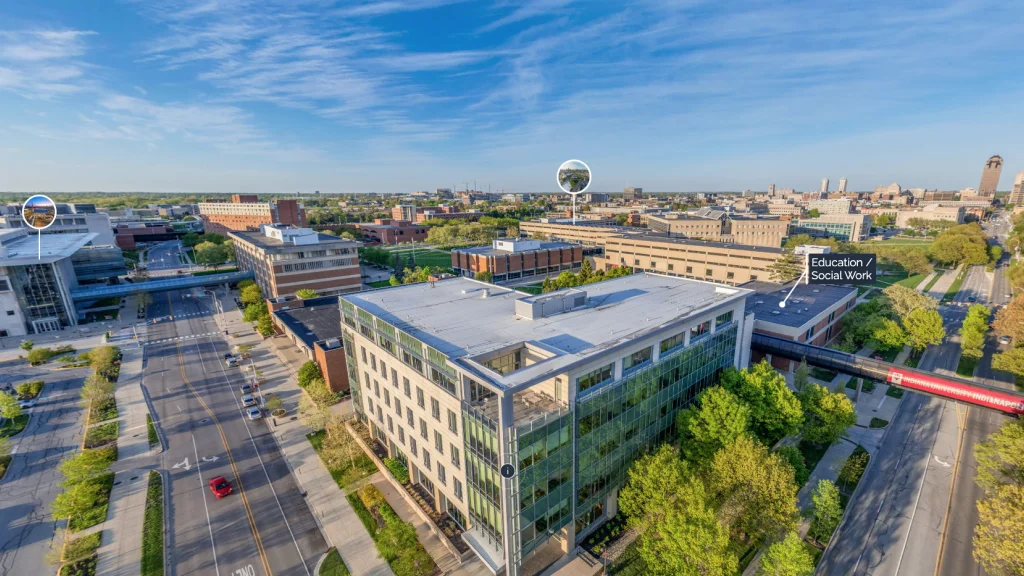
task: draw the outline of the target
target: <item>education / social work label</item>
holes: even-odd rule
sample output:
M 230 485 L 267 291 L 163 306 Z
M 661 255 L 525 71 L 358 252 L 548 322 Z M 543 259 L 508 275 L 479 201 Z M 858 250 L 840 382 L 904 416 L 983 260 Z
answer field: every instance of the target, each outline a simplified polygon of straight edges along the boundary
M 813 254 L 808 256 L 808 284 L 872 284 L 876 281 L 876 256 L 872 254 Z

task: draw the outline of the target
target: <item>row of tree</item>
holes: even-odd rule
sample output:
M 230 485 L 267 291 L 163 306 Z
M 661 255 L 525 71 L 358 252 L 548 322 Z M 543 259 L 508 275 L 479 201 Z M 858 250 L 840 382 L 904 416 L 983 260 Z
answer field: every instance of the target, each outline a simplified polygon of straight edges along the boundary
M 1024 554 L 1021 547 L 1024 542 L 1024 422 L 1017 420 L 1009 420 L 987 440 L 976 445 L 975 452 L 977 463 L 976 484 L 984 490 L 985 495 L 977 504 L 979 520 L 973 538 L 973 555 L 986 573 L 995 576 L 1007 576 L 1024 574 Z
M 240 292 L 239 299 L 244 307 L 243 320 L 255 324 L 257 332 L 263 336 L 268 337 L 274 334 L 273 323 L 261 289 L 253 280 L 242 280 L 238 285 Z
M 806 383 L 797 395 L 788 388 L 784 378 L 764 361 L 747 370 L 728 369 L 723 373 L 720 385 L 701 392 L 695 405 L 680 412 L 677 418 L 678 445 L 666 445 L 637 461 L 630 470 L 627 483 L 619 493 L 619 504 L 631 527 L 639 532 L 639 554 L 649 574 L 709 576 L 734 574 L 738 570 L 739 555 L 751 545 L 769 544 L 761 561 L 761 574 L 812 575 L 815 565 L 795 531 L 799 517 L 796 495 L 801 483 L 806 482 L 807 470 L 797 449 L 790 447 L 773 453 L 767 447 L 781 437 L 801 431 L 806 441 L 830 444 L 856 421 L 853 405 L 844 393 L 833 393 L 818 384 Z M 819 522 L 833 528 L 841 515 L 838 492 L 830 482 L 814 489 L 814 513 Z
M 593 266 L 588 258 L 584 258 L 579 272 L 563 271 L 556 278 L 547 277 L 543 280 L 541 288 L 542 293 L 599 282 L 632 274 L 632 269 L 627 267 L 617 267 L 606 270 L 594 271 Z
M 941 315 L 937 312 L 938 300 L 898 284 L 894 284 L 883 290 L 882 294 L 870 301 L 859 305 L 845 315 L 843 333 L 833 347 L 852 354 L 867 344 L 880 351 L 897 349 L 909 344 L 915 354 L 920 354 L 929 344 L 940 344 L 946 335 Z
M 990 253 L 988 243 L 985 235 L 979 223 L 970 223 L 953 226 L 939 234 L 929 248 L 929 256 L 934 261 L 951 265 L 984 265 L 990 261 Z
M 968 313 L 963 322 L 960 330 L 961 346 L 961 352 L 963 356 L 978 359 L 982 358 L 985 338 L 989 328 L 990 311 L 988 307 L 979 304 L 969 306 Z

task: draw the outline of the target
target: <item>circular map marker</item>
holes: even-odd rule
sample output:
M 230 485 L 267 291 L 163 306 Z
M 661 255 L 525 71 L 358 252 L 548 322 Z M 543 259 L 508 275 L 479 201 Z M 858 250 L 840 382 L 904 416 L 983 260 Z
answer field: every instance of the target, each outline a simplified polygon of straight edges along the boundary
M 561 164 L 556 175 L 558 185 L 564 192 L 575 195 L 586 191 L 591 182 L 591 170 L 587 164 L 579 160 L 569 160 Z
M 507 479 L 511 479 L 515 474 L 515 467 L 510 464 L 505 464 L 500 468 L 500 472 L 501 476 Z
M 34 195 L 27 200 L 23 205 L 22 212 L 23 219 L 28 226 L 39 231 L 46 228 L 53 224 L 56 214 L 56 207 L 54 202 L 48 197 L 44 195 Z

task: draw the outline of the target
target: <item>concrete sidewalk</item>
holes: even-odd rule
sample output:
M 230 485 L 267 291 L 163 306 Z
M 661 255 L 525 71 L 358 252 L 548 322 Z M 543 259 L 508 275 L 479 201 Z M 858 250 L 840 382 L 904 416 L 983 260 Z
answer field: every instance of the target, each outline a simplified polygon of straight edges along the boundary
M 264 394 L 275 393 L 290 415 L 282 419 L 271 419 L 271 430 L 287 463 L 300 487 L 306 494 L 306 500 L 329 544 L 337 548 L 350 572 L 355 576 L 389 576 L 393 574 L 389 566 L 379 554 L 376 545 L 306 437 L 310 430 L 297 418 L 298 404 L 303 394 L 285 360 L 279 358 L 270 340 L 263 340 L 241 316 L 231 297 L 220 298 L 224 313 L 216 315 L 219 328 L 240 336 L 229 338 L 232 344 L 255 344 L 252 354 L 252 362 L 266 379 L 259 389 Z
M 404 496 L 398 493 L 395 487 L 385 478 L 380 471 L 371 476 L 371 481 L 383 494 L 386 500 L 400 518 L 414 525 L 418 539 L 437 565 L 442 574 L 451 574 L 462 567 L 458 561 L 439 540 L 426 523 L 420 519 L 418 512 L 411 507 Z M 467 574 L 479 573 L 479 570 L 485 570 L 482 563 L 478 563 L 475 572 L 467 572 Z
M 133 469 L 115 473 L 115 484 L 112 490 L 107 520 L 101 525 L 103 531 L 102 544 L 98 551 L 97 576 L 129 576 L 139 574 L 141 567 L 141 553 L 145 508 L 149 471 Z
M 936 282 L 926 294 L 940 301 L 943 298 L 959 273 L 960 267 L 953 270 L 947 270 Z
M 150 413 L 142 391 L 143 349 L 137 347 L 132 343 L 121 344 L 122 356 L 121 370 L 115 391 L 119 424 L 118 447 L 118 457 L 119 461 L 150 454 L 146 416 Z

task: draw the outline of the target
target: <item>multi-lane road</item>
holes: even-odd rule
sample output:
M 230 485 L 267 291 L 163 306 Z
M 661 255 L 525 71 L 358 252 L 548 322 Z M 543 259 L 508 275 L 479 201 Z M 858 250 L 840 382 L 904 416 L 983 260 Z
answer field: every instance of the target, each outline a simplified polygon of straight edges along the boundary
M 190 293 L 175 291 L 156 297 L 147 312 L 150 319 L 164 319 L 148 328 L 144 382 L 168 445 L 162 457 L 162 466 L 169 471 L 171 500 L 168 509 L 173 528 L 169 541 L 171 575 L 212 574 L 221 576 L 288 575 L 310 575 L 327 545 L 264 420 L 249 421 L 239 399 L 244 376 L 239 369 L 226 367 L 222 358 L 230 346 L 214 321 L 209 298 L 196 299 Z M 210 478 L 223 475 L 233 486 L 236 493 L 219 500 L 214 498 L 207 485 Z
M 179 240 L 172 240 L 158 243 L 149 248 L 147 252 L 146 267 L 151 271 L 180 269 L 189 267 L 188 263 L 183 262 L 178 256 L 182 248 Z

